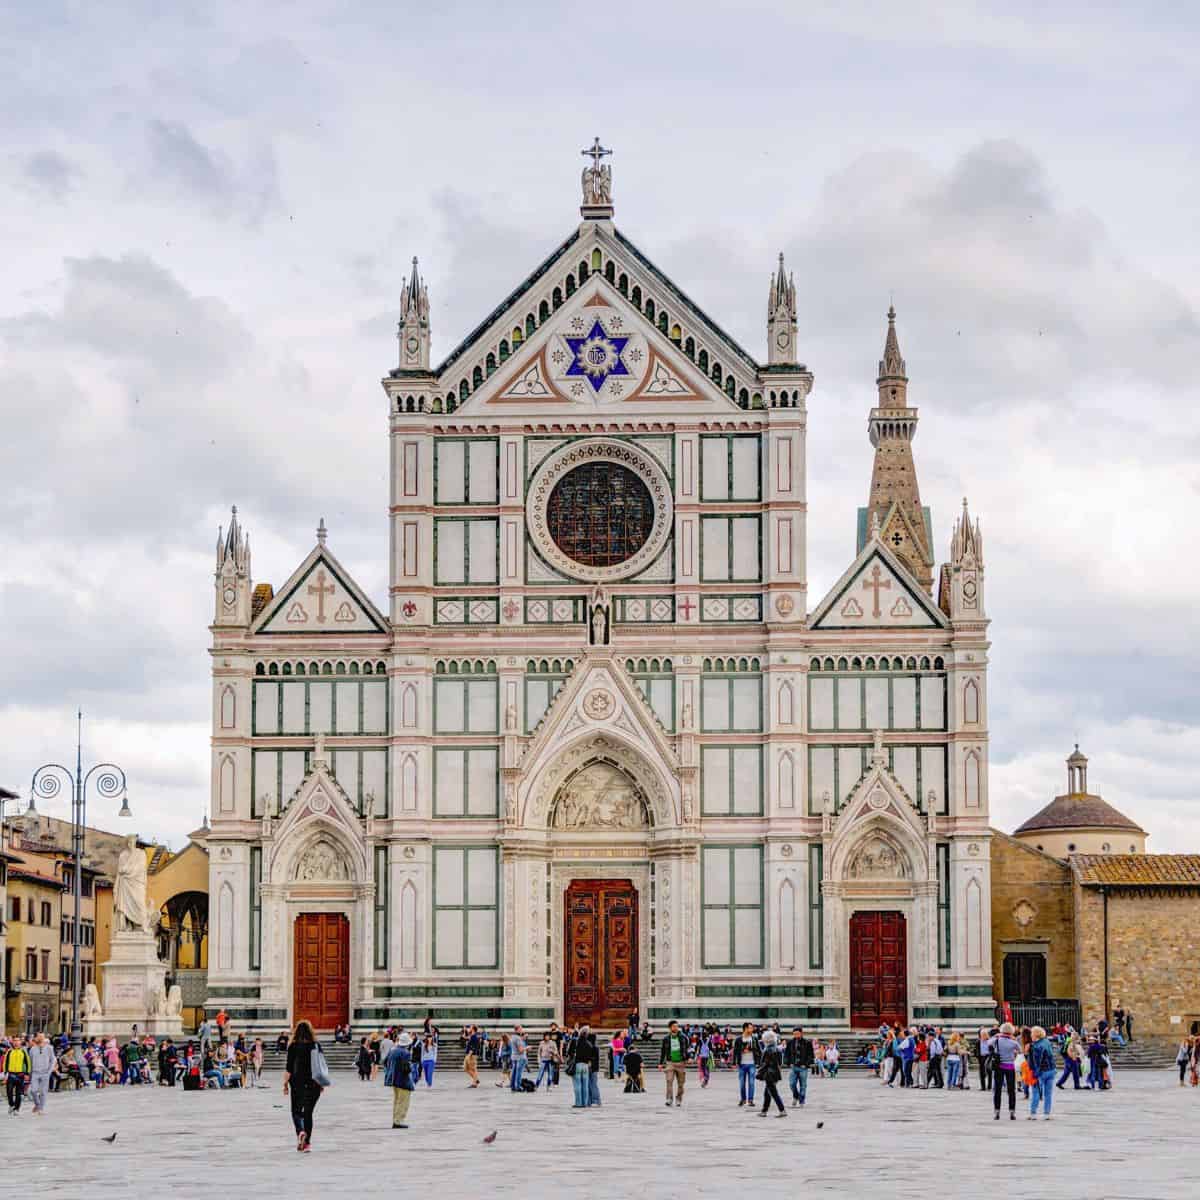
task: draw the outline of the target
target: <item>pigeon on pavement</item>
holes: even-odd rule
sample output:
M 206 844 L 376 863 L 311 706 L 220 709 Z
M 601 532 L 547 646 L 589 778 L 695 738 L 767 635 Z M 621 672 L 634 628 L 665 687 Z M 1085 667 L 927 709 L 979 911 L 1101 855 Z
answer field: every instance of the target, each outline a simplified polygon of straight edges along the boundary
M 485 1144 L 492 1144 L 496 1139 L 498 1131 L 493 1131 L 488 1135 L 487 1135 L 482 1139 Z
M 117 1132 L 114 1132 L 109 1136 L 104 1137 L 101 1139 L 110 1144 L 114 1143 L 117 1138 L 118 1134 Z

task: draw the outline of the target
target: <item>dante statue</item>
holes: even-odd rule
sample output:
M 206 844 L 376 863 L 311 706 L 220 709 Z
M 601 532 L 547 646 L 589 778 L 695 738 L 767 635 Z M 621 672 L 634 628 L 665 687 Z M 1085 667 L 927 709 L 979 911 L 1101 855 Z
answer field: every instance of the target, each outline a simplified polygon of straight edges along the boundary
M 137 836 L 132 834 L 127 837 L 126 847 L 119 856 L 114 891 L 113 903 L 119 931 L 131 931 L 150 932 L 150 917 L 147 899 L 147 866 L 144 851 L 137 846 Z

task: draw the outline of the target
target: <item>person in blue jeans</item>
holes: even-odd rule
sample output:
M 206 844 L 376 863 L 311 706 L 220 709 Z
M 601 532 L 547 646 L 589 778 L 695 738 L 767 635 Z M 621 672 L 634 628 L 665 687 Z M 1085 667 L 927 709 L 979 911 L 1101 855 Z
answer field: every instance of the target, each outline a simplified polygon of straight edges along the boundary
M 910 1088 L 914 1086 L 913 1077 L 913 1068 L 916 1049 L 916 1039 L 912 1030 L 907 1028 L 899 1047 L 902 1071 L 900 1086 Z
M 805 1106 L 808 1076 L 814 1060 L 814 1052 L 811 1040 L 804 1038 L 802 1027 L 796 1027 L 784 1048 L 784 1065 L 790 1068 L 789 1081 L 794 1107 Z
M 1030 1091 L 1030 1121 L 1036 1118 L 1039 1100 L 1043 1103 L 1044 1119 L 1050 1119 L 1056 1071 L 1053 1048 L 1043 1027 L 1035 1026 L 1031 1031 L 1032 1041 L 1028 1063 L 1036 1081 Z
M 527 1050 L 527 1043 L 522 1026 L 518 1023 L 514 1028 L 514 1032 L 510 1039 L 510 1044 L 512 1059 L 512 1068 L 510 1088 L 515 1092 L 520 1091 L 521 1078 L 528 1065 Z
M 589 1026 L 581 1027 L 572 1047 L 568 1067 L 573 1069 L 574 1101 L 573 1106 L 576 1110 L 593 1106 L 593 1082 L 594 1080 L 596 1098 L 595 1103 L 599 1103 L 598 1092 L 598 1079 L 593 1078 L 598 1074 L 599 1060 L 599 1053 L 594 1036 L 590 1032 Z
M 739 1107 L 749 1104 L 753 1109 L 756 1073 L 761 1057 L 761 1048 L 752 1023 L 746 1022 L 743 1026 L 742 1033 L 734 1042 L 730 1061 L 737 1067 L 739 1084 Z
M 1068 1037 L 1063 1049 L 1063 1068 L 1061 1077 L 1057 1081 L 1056 1087 L 1060 1089 L 1064 1087 L 1068 1079 L 1073 1080 L 1074 1090 L 1081 1090 L 1081 1070 L 1079 1040 L 1077 1035 L 1072 1033 Z

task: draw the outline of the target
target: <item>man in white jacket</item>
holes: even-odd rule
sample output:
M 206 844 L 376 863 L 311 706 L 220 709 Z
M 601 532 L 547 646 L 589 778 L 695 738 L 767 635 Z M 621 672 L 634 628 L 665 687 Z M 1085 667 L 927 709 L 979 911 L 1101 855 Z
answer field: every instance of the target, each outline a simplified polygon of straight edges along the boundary
M 31 1079 L 30 1092 L 34 1114 L 44 1115 L 50 1078 L 57 1066 L 57 1060 L 53 1047 L 44 1034 L 40 1031 L 34 1038 L 29 1050 L 31 1065 Z

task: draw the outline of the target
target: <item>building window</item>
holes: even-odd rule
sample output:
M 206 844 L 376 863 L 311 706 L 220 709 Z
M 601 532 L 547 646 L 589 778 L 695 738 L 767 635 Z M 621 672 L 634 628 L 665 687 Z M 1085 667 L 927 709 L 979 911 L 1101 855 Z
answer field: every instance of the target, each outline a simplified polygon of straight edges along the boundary
M 941 970 L 951 967 L 951 895 L 950 872 L 950 843 L 938 843 L 936 848 L 938 887 L 938 965 Z
M 27 899 L 26 921 L 31 925 L 36 923 L 35 916 L 35 902 L 32 897 Z
M 434 521 L 435 584 L 494 584 L 498 582 L 498 520 L 494 518 L 441 518 Z
M 671 659 L 653 659 L 626 660 L 626 668 L 637 688 L 646 700 L 665 731 L 671 733 L 675 732 L 675 683 Z
M 35 951 L 27 949 L 25 957 L 25 976 L 26 980 L 37 980 L 37 955 Z
M 434 916 L 433 965 L 435 969 L 496 969 L 499 965 L 499 847 L 490 846 L 438 847 L 434 849 Z
M 809 845 L 809 875 L 808 902 L 809 912 L 809 968 L 815 970 L 823 969 L 823 893 L 822 889 L 823 869 L 823 845 L 819 843 Z
M 734 665 L 721 673 L 703 674 L 701 685 L 701 732 L 753 732 L 762 730 L 762 678 L 758 670 L 758 659 L 724 660 Z M 722 660 L 705 660 L 706 671 L 715 670 Z M 744 671 L 741 664 L 748 664 Z
M 52 916 L 53 912 L 52 905 L 44 900 L 41 904 L 41 925 L 44 927 L 50 927 L 52 924 Z
M 435 749 L 434 754 L 434 817 L 495 817 L 499 815 L 499 753 L 497 747 L 454 747 Z
M 706 746 L 701 749 L 701 816 L 754 816 L 763 814 L 763 748 L 756 746 Z
M 48 981 L 51 977 L 50 971 L 51 971 L 50 965 L 51 953 L 49 950 L 41 950 L 41 978 Z
M 439 505 L 460 504 L 494 504 L 498 502 L 498 482 L 499 440 L 494 438 L 466 439 L 439 438 L 435 443 L 434 502 Z
M 531 660 L 527 664 L 524 683 L 525 729 L 528 734 L 534 730 L 555 697 L 565 684 L 573 665 L 570 660 Z
M 249 969 L 258 971 L 261 967 L 261 942 L 262 922 L 261 899 L 262 865 L 262 846 L 251 846 L 249 865 L 249 914 L 250 918 L 249 941 Z
M 389 890 L 388 851 L 387 846 L 376 846 L 374 857 L 375 890 L 373 920 L 374 964 L 375 970 L 386 970 L 388 966 L 389 934 Z
M 701 521 L 702 532 L 701 547 L 701 581 L 706 582 L 758 582 L 761 577 L 761 529 L 759 516 L 702 516 Z
M 703 848 L 702 897 L 702 958 L 704 968 L 761 967 L 763 963 L 763 908 L 762 849 L 760 845 L 710 846 Z
M 494 673 L 484 677 L 467 679 L 438 677 L 434 681 L 434 733 L 485 733 L 496 734 L 498 730 L 498 680 Z
M 701 498 L 705 501 L 757 501 L 761 499 L 760 441 L 758 434 L 742 435 L 718 435 L 701 435 Z
M 865 675 L 815 675 L 810 673 L 808 679 L 810 728 L 814 730 L 845 731 L 870 730 L 946 730 L 946 678 L 944 674 L 910 675 L 869 674 Z

